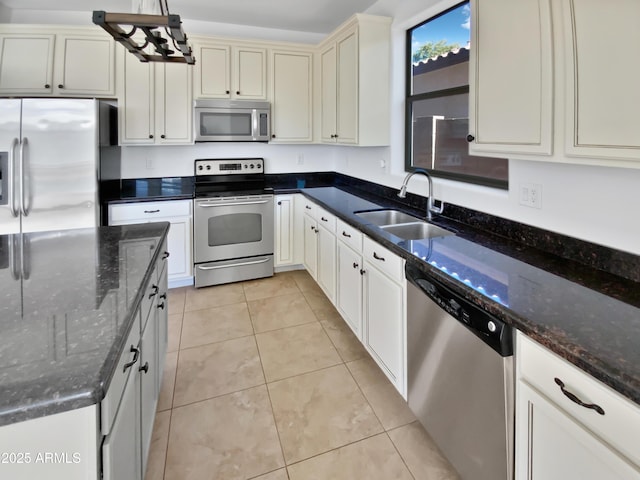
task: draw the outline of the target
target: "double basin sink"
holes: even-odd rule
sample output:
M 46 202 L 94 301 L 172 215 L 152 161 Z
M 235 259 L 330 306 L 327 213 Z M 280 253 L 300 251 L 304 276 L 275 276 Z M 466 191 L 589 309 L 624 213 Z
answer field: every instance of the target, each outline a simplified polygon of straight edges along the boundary
M 420 219 L 416 217 L 394 209 L 382 209 L 376 210 L 354 212 L 356 216 L 368 223 L 370 223 L 395 236 L 405 240 L 419 240 L 450 235 L 455 235 L 449 231 Z

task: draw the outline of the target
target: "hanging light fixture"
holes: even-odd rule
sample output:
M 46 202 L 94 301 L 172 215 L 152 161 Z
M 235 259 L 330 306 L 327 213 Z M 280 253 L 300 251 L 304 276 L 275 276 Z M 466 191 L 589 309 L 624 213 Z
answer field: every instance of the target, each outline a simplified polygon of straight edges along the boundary
M 93 23 L 101 27 L 142 62 L 170 62 L 196 64 L 191 48 L 188 44 L 186 34 L 182 31 L 180 15 L 170 14 L 166 0 L 133 0 L 132 9 L 133 13 L 108 13 L 104 11 L 93 11 Z M 141 31 L 144 35 L 144 41 L 138 42 L 132 38 L 137 31 Z M 155 54 L 146 53 L 145 49 L 151 46 L 155 49 Z M 130 27 L 127 31 L 121 27 Z

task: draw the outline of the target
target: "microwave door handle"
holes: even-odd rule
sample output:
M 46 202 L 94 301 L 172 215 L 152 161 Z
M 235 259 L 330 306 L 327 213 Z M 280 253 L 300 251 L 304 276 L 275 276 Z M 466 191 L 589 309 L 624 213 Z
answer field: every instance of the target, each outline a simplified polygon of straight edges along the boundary
M 15 170 L 15 151 L 19 143 L 18 138 L 14 138 L 9 149 L 7 181 L 7 192 L 9 207 L 11 214 L 14 218 L 18 217 L 20 211 L 16 208 L 15 195 L 15 183 L 16 177 Z
M 200 207 L 206 208 L 217 207 L 236 206 L 251 205 L 264 204 L 268 203 L 268 200 L 263 200 L 259 201 L 240 202 L 224 203 L 215 204 L 211 203 L 198 203 L 199 208 Z

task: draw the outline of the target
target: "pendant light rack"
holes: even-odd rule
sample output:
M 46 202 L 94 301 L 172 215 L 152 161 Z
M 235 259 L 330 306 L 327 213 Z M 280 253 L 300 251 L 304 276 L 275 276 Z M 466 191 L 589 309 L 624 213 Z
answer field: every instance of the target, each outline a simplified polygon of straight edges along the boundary
M 142 62 L 165 62 L 195 64 L 191 48 L 187 42 L 187 37 L 182 29 L 180 16 L 175 14 L 161 15 L 136 14 L 132 13 L 108 13 L 104 11 L 93 11 L 93 23 L 101 27 L 130 52 Z M 142 31 L 145 36 L 144 42 L 138 43 L 132 38 L 137 31 Z M 173 47 L 169 44 L 169 40 L 162 36 L 161 28 L 165 30 L 167 36 L 172 40 Z M 144 51 L 149 46 L 153 46 L 156 54 L 149 54 Z M 129 31 L 124 31 L 123 27 L 130 27 Z M 180 52 L 178 55 L 172 55 L 176 52 L 172 48 Z

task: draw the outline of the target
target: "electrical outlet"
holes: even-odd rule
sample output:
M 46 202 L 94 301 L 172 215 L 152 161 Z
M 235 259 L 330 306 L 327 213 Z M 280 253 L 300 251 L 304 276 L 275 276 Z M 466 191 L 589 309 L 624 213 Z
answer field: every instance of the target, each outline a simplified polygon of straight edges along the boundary
M 148 158 L 147 156 L 146 161 L 146 169 L 151 170 L 155 169 L 154 168 L 154 162 L 152 158 Z
M 298 153 L 297 158 L 297 164 L 299 165 L 303 165 L 304 163 L 304 154 L 302 153 Z
M 541 209 L 541 203 L 542 185 L 538 184 L 530 183 L 520 183 L 519 198 L 519 204 L 522 205 L 531 207 Z

